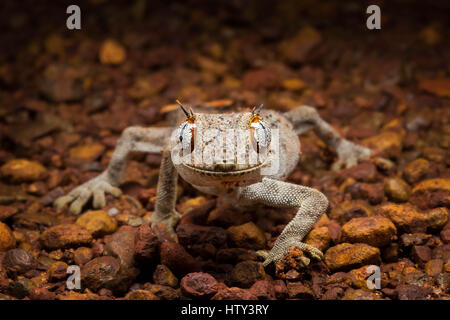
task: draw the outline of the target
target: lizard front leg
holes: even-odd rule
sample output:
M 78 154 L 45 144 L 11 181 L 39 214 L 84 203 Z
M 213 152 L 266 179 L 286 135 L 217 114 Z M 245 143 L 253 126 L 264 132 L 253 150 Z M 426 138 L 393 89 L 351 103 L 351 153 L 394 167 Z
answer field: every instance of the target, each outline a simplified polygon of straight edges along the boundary
M 354 166 L 358 163 L 358 160 L 367 159 L 371 153 L 370 149 L 363 147 L 345 139 L 338 133 L 326 122 L 322 119 L 315 108 L 307 106 L 302 106 L 285 113 L 286 118 L 291 121 L 297 134 L 300 134 L 311 129 L 327 144 L 334 148 L 337 152 L 338 158 L 337 162 L 333 164 L 332 170 L 339 170 L 343 165 L 347 168 Z
M 167 149 L 163 151 L 157 188 L 157 200 L 155 206 L 155 212 L 151 215 L 150 220 L 153 226 L 156 224 L 160 224 L 164 225 L 168 232 L 173 235 L 175 234 L 174 229 L 175 226 L 180 219 L 181 215 L 175 210 L 177 191 L 177 186 L 178 174 L 172 162 L 170 150 Z
M 117 197 L 121 195 L 121 190 L 117 187 L 121 181 L 127 164 L 129 153 L 136 151 L 154 153 L 161 153 L 162 149 L 166 145 L 172 129 L 168 128 L 152 128 L 130 127 L 124 130 L 119 140 L 106 170 L 98 176 L 75 188 L 70 193 L 55 200 L 54 204 L 57 209 L 60 209 L 70 202 L 69 211 L 74 214 L 79 214 L 84 206 L 91 197 L 93 197 L 93 208 L 99 208 L 104 207 L 106 203 L 105 198 L 105 192 Z
M 266 266 L 272 262 L 276 263 L 288 252 L 290 247 L 294 246 L 308 252 L 313 258 L 322 259 L 323 255 L 321 251 L 314 247 L 302 242 L 303 238 L 310 232 L 316 222 L 325 212 L 328 206 L 328 200 L 322 193 L 315 189 L 307 187 L 268 178 L 263 178 L 262 182 L 251 185 L 242 189 L 239 196 L 239 200 L 245 203 L 251 203 L 258 202 L 269 206 L 280 207 L 299 207 L 295 216 L 286 226 L 276 241 L 273 247 L 269 253 L 264 255 L 265 260 L 263 264 Z

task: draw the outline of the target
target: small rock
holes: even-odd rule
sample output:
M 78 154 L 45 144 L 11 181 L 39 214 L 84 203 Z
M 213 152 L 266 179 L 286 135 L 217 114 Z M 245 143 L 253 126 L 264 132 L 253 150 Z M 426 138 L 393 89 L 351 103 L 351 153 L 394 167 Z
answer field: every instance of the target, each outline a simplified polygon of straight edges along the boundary
M 372 207 L 364 201 L 358 200 L 346 200 L 336 205 L 331 211 L 329 217 L 338 221 L 339 223 L 344 224 L 349 221 L 353 218 L 370 216 L 374 214 L 374 211 Z
M 8 179 L 13 182 L 18 182 L 35 181 L 40 179 L 44 177 L 47 172 L 46 168 L 39 163 L 35 161 L 31 161 L 26 159 L 15 159 L 8 162 L 0 167 L 0 172 L 1 176 Z
M 207 224 L 212 225 L 223 227 L 229 227 L 235 225 L 240 225 L 250 221 L 251 220 L 251 216 L 243 211 L 233 207 L 231 204 L 222 204 L 215 209 L 210 212 L 207 219 Z
M 370 204 L 375 205 L 380 204 L 384 199 L 383 183 L 374 183 L 370 184 L 366 183 L 359 183 L 359 182 L 347 186 L 344 191 L 351 194 L 352 199 L 361 199 L 368 200 Z
M 105 237 L 105 254 L 114 256 L 119 258 L 122 265 L 128 268 L 132 266 L 134 262 L 135 242 L 135 232 L 131 230 L 125 229 L 121 229 L 110 236 Z
M 91 248 L 83 247 L 79 247 L 81 248 L 77 248 L 74 252 L 74 263 L 80 266 L 85 264 L 91 260 L 93 259 L 94 255 L 93 251 Z
M 174 274 L 179 275 L 184 275 L 190 272 L 194 272 L 199 271 L 200 268 L 198 263 L 180 244 L 173 242 L 165 242 L 161 244 L 160 251 L 161 259 L 161 263 L 167 266 Z
M 76 164 L 93 162 L 103 154 L 105 149 L 105 146 L 99 143 L 91 143 L 93 144 L 88 144 L 72 147 L 69 151 L 69 157 L 70 161 Z
M 229 280 L 230 284 L 236 286 L 244 288 L 250 288 L 256 281 L 261 280 L 266 280 L 267 276 L 263 267 L 262 263 L 254 261 L 242 261 L 235 266 L 230 275 Z
M 380 300 L 379 295 L 378 297 L 375 293 L 360 289 L 354 289 L 350 288 L 348 289 L 347 289 L 343 297 L 342 296 L 342 300 Z
M 228 239 L 230 246 L 235 247 L 254 249 L 264 249 L 266 244 L 266 239 L 264 234 L 253 222 L 249 222 L 241 225 L 229 227 L 226 232 L 227 232 Z
M 303 27 L 294 37 L 281 43 L 280 46 L 280 52 L 283 57 L 289 62 L 296 63 L 304 63 L 310 51 L 312 51 L 316 46 L 322 42 L 322 37 L 320 33 L 315 29 L 311 27 Z
M 418 246 L 416 245 L 412 247 L 411 254 L 412 259 L 418 264 L 422 266 L 428 261 L 431 259 L 432 255 L 431 249 L 427 246 Z
M 426 243 L 426 242 L 433 236 L 428 234 L 422 233 L 413 233 L 411 234 L 403 234 L 400 239 L 401 244 L 405 247 L 409 247 L 413 245 L 422 245 Z
M 37 263 L 33 256 L 27 251 L 22 249 L 12 249 L 7 251 L 3 259 L 2 263 L 5 268 L 9 274 L 14 275 L 12 276 L 23 274 L 37 267 Z
M 0 221 L 3 221 L 9 218 L 14 215 L 18 212 L 18 209 L 14 207 L 10 206 L 8 206 L 0 205 Z
M 402 174 L 404 179 L 409 183 L 411 184 L 415 184 L 420 181 L 422 180 L 429 175 L 432 171 L 432 167 L 431 163 L 427 160 L 422 158 L 419 158 L 409 163 L 404 169 Z
M 93 237 L 101 237 L 107 234 L 114 233 L 117 228 L 117 222 L 114 218 L 110 217 L 106 211 L 102 210 L 96 210 L 92 211 L 89 211 L 83 214 L 77 219 L 75 223 L 80 226 L 84 228 L 91 233 Z
M 130 292 L 125 296 L 125 300 L 160 300 L 156 295 L 149 291 L 145 290 L 134 290 Z
M 273 281 L 273 288 L 274 286 L 275 294 L 277 299 L 285 299 L 288 295 L 288 293 L 286 285 L 284 281 L 282 280 L 277 280 Z
M 77 225 L 73 224 L 62 224 L 50 228 L 43 232 L 40 238 L 41 242 L 46 248 L 51 249 L 68 248 L 73 247 L 77 247 L 90 244 L 92 240 L 91 234 L 85 229 Z
M 430 276 L 435 276 L 439 275 L 442 271 L 443 270 L 444 262 L 442 259 L 434 259 L 427 261 L 425 264 L 425 272 Z
M 443 242 L 448 244 L 449 242 L 450 244 L 450 227 L 449 229 L 445 229 L 441 231 L 440 236 Z
M 440 178 L 436 178 L 434 179 L 424 180 L 417 185 L 413 188 L 412 193 L 411 202 L 419 207 L 423 209 L 427 208 L 442 207 L 450 207 L 450 179 Z
M 5 224 L 1 222 L 0 223 L 0 252 L 9 250 L 10 249 L 14 248 L 16 244 L 16 240 L 13 233 L 9 227 Z
M 219 290 L 219 292 L 210 300 L 258 300 L 258 298 L 251 293 L 250 290 L 243 289 L 235 287 L 230 287 L 232 288 L 226 288 Z
M 372 246 L 379 247 L 387 245 L 395 238 L 397 231 L 393 223 L 387 218 L 380 216 L 367 217 L 355 218 L 351 220 L 342 227 L 342 241 L 352 243 L 365 243 Z
M 158 264 L 153 274 L 153 280 L 156 284 L 168 286 L 175 288 L 178 284 L 178 280 L 172 272 L 164 265 Z
M 306 243 L 313 246 L 317 248 L 321 251 L 325 251 L 329 246 L 331 242 L 331 238 L 329 230 L 329 228 L 325 226 L 323 227 L 313 228 L 306 238 L 304 243 Z
M 339 174 L 347 178 L 352 178 L 356 180 L 357 181 L 364 182 L 368 183 L 377 182 L 378 178 L 376 165 L 371 162 L 366 161 L 347 169 L 342 170 Z
M 280 84 L 280 79 L 275 73 L 270 70 L 266 69 L 260 69 L 258 70 L 252 70 L 245 73 L 242 80 L 242 86 L 245 90 L 249 90 L 254 91 L 272 89 L 278 87 Z
M 311 300 L 315 298 L 313 291 L 308 287 L 300 282 L 288 282 L 287 287 L 289 298 L 294 299 Z
M 36 288 L 32 290 L 30 294 L 30 299 L 33 300 L 53 300 L 56 298 L 56 294 L 53 292 L 52 292 L 45 288 Z
M 136 235 L 136 239 L 135 248 L 134 252 L 135 260 L 140 263 L 148 263 L 150 264 L 156 262 L 159 258 L 160 241 L 156 233 L 152 229 L 149 223 L 145 223 L 138 228 Z
M 373 155 L 389 158 L 398 158 L 402 148 L 403 143 L 401 135 L 395 132 L 391 131 L 385 131 L 376 136 L 364 139 L 361 143 L 364 146 L 370 149 L 373 153 Z
M 94 259 L 85 264 L 81 269 L 81 280 L 82 286 L 97 292 L 99 289 L 104 288 L 117 292 L 122 292 L 126 291 L 133 280 L 135 274 L 131 274 L 121 268 L 120 262 L 116 259 L 110 256 L 102 256 Z
M 258 258 L 253 250 L 246 249 L 242 248 L 224 248 L 218 250 L 216 256 L 216 260 L 218 263 L 222 263 L 235 264 L 241 261 L 250 260 L 257 260 Z
M 419 87 L 420 89 L 441 97 L 450 97 L 450 79 L 442 78 L 435 78 L 433 79 L 421 79 L 419 82 Z
M 408 201 L 410 194 L 410 188 L 408 184 L 403 180 L 399 178 L 387 178 L 384 182 L 384 191 L 386 195 L 391 201 L 398 202 L 404 202 Z
M 330 248 L 326 252 L 324 257 L 326 265 L 333 271 L 345 271 L 360 267 L 364 265 L 373 264 L 380 264 L 380 251 L 378 248 L 370 246 L 369 245 L 360 243 L 356 244 L 343 243 Z
M 378 208 L 378 212 L 382 215 L 388 218 L 393 222 L 400 233 L 405 232 L 423 232 L 426 230 L 425 221 L 425 216 L 419 213 L 414 207 L 409 204 L 383 204 Z
M 68 276 L 67 272 L 68 266 L 66 263 L 59 261 L 54 262 L 47 271 L 47 277 L 50 282 L 56 282 L 64 279 Z
M 27 278 L 21 277 L 20 277 L 10 284 L 8 290 L 11 295 L 17 298 L 22 299 L 30 295 L 32 291 L 36 288 L 36 284 L 31 280 Z
M 114 40 L 108 39 L 103 42 L 100 49 L 99 54 L 100 63 L 105 64 L 118 65 L 123 63 L 126 58 L 126 53 L 125 49 L 121 44 Z
M 198 299 L 209 299 L 217 293 L 218 289 L 218 284 L 215 278 L 207 273 L 197 272 L 195 273 L 190 273 L 183 277 L 180 282 L 181 292 L 187 297 Z
M 191 224 L 183 224 L 178 226 L 176 230 L 178 238 L 180 244 L 186 247 L 197 244 L 202 244 L 209 243 L 217 247 L 221 247 L 226 241 L 226 234 L 224 228 L 216 227 L 202 226 Z
M 252 285 L 249 292 L 256 296 L 259 300 L 275 300 L 276 298 L 276 292 L 274 287 L 270 281 L 266 280 L 261 280 L 257 281 Z
M 49 99 L 55 102 L 76 101 L 82 99 L 85 93 L 83 85 L 83 78 L 85 73 L 83 68 L 76 67 L 61 63 L 56 63 L 48 66 L 45 70 L 40 83 L 39 91 Z
M 284 89 L 291 91 L 299 91 L 303 90 L 306 86 L 306 83 L 300 79 L 294 78 L 290 79 L 287 79 L 282 82 L 282 85 Z
M 432 289 L 431 288 L 421 287 L 417 285 L 411 284 L 401 284 L 396 288 L 398 292 L 398 299 L 401 300 L 423 300 L 427 299 L 430 294 L 432 293 Z
M 154 294 L 159 298 L 162 300 L 176 300 L 180 298 L 179 290 L 175 290 L 175 289 L 168 286 L 161 285 L 157 284 L 147 284 L 143 287 L 147 290 L 148 290 Z

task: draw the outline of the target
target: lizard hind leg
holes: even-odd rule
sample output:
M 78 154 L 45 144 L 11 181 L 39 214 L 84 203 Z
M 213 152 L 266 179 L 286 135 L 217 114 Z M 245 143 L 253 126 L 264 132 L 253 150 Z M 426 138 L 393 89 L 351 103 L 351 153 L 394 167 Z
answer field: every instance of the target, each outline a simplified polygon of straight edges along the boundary
M 281 259 L 289 252 L 289 248 L 294 246 L 309 253 L 310 256 L 316 259 L 323 259 L 323 253 L 315 247 L 301 242 L 310 231 L 316 222 L 325 212 L 328 206 L 328 200 L 321 192 L 315 189 L 272 179 L 264 178 L 262 182 L 243 188 L 240 194 L 240 200 L 263 203 L 263 204 L 275 207 L 299 207 L 295 216 L 286 226 L 276 241 L 273 247 L 269 253 L 259 253 L 265 260 L 263 264 L 266 266 L 273 262 L 274 264 Z

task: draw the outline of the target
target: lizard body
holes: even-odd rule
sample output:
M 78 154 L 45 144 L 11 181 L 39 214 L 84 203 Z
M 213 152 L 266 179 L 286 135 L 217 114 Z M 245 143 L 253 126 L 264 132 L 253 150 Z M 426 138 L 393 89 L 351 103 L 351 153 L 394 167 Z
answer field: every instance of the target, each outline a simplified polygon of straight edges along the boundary
M 336 150 L 339 158 L 332 169 L 337 169 L 344 165 L 350 167 L 370 156 L 370 150 L 355 144 L 341 137 L 331 126 L 321 119 L 317 111 L 313 107 L 302 106 L 285 113 L 270 110 L 264 111 L 258 110 L 240 112 L 212 114 L 187 112 L 180 103 L 186 117 L 177 128 L 153 128 L 131 127 L 125 129 L 118 142 L 108 167 L 103 173 L 56 200 L 55 207 L 61 208 L 70 203 L 70 211 L 75 214 L 80 213 L 84 204 L 92 197 L 94 208 L 105 207 L 105 192 L 118 196 L 122 193 L 118 187 L 122 178 L 129 154 L 134 151 L 154 153 L 163 153 L 157 189 L 157 201 L 151 219 L 152 224 L 161 223 L 172 233 L 181 216 L 175 211 L 177 179 L 179 175 L 186 181 L 202 192 L 226 197 L 242 205 L 250 205 L 258 203 L 276 207 L 299 207 L 297 213 L 281 233 L 270 252 L 261 251 L 257 253 L 265 259 L 264 265 L 278 261 L 294 246 L 306 251 L 313 257 L 319 259 L 323 258 L 323 254 L 316 248 L 301 242 L 328 207 L 328 200 L 321 192 L 315 189 L 282 181 L 294 170 L 299 158 L 300 146 L 298 135 L 313 128 L 319 137 Z

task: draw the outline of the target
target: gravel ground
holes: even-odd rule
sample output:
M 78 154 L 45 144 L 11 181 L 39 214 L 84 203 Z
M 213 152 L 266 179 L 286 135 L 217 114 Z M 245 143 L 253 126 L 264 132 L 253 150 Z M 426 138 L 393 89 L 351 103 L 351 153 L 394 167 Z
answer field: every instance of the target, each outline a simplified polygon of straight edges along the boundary
M 365 28 L 365 8 L 358 2 L 249 1 L 245 6 L 232 2 L 187 1 L 184 5 L 153 2 L 92 0 L 81 2 L 82 30 L 70 31 L 65 28 L 65 7 L 43 0 L 38 7 L 30 2 L 2 1 L 0 13 L 0 197 L 0 299 L 164 299 L 345 299 L 450 299 L 450 243 L 450 48 L 447 3 L 425 4 L 421 1 L 390 1 L 382 7 L 382 30 L 370 31 Z M 178 243 L 162 228 L 150 228 L 148 221 L 154 209 L 160 155 L 135 154 L 130 160 L 120 198 L 107 197 L 107 207 L 94 211 L 89 203 L 78 217 L 52 207 L 53 200 L 100 173 L 107 165 L 121 131 L 130 125 L 161 126 L 168 124 L 177 98 L 188 104 L 219 110 L 236 110 L 264 103 L 267 108 L 283 111 L 305 104 L 316 107 L 324 118 L 345 137 L 372 149 L 375 156 L 355 167 L 334 172 L 330 169 L 337 155 L 312 133 L 301 135 L 302 158 L 288 181 L 320 189 L 329 199 L 330 207 L 305 240 L 324 252 L 324 261 L 311 261 L 295 247 L 277 265 L 264 268 L 255 250 L 269 249 L 295 212 L 262 207 L 239 211 L 229 204 L 205 195 L 180 180 L 177 209 L 183 216 L 176 230 Z M 81 289 L 67 288 L 68 266 L 81 267 Z M 370 290 L 366 280 L 373 271 L 371 265 L 379 266 L 381 288 Z

